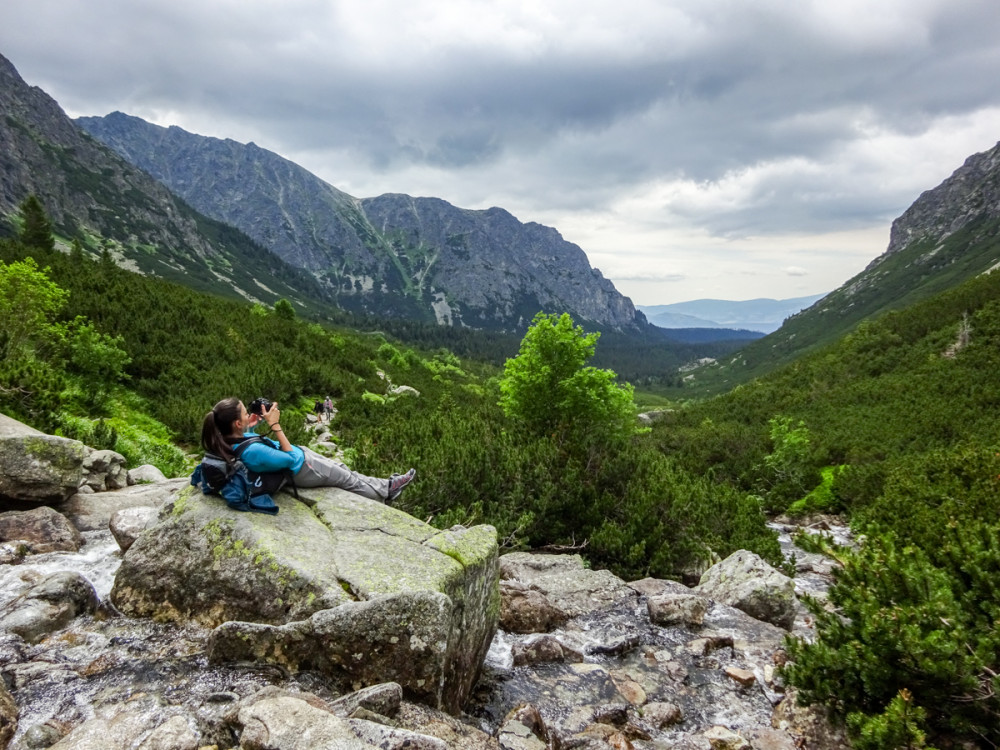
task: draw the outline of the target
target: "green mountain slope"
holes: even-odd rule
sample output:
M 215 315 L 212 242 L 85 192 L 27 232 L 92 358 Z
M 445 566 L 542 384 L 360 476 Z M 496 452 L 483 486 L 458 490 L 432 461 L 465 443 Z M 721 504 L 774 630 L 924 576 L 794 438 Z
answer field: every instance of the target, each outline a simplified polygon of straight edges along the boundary
M 314 310 L 328 306 L 330 295 L 305 272 L 293 268 L 235 229 L 198 213 L 150 176 L 80 130 L 51 97 L 36 87 L 28 87 L 8 61 L 0 56 L 0 228 L 0 233 L 12 234 L 16 231 L 18 205 L 32 192 L 40 198 L 64 247 L 76 239 L 93 254 L 106 249 L 119 265 L 148 274 L 176 280 L 202 290 L 271 303 L 284 296 L 304 309 Z
M 873 261 L 864 271 L 804 311 L 789 318 L 778 331 L 742 349 L 739 353 L 695 374 L 695 391 L 718 393 L 748 381 L 821 346 L 833 342 L 856 327 L 862 321 L 890 310 L 902 309 L 1000 265 L 1000 143 L 992 150 L 970 157 L 964 165 L 938 187 L 926 192 L 893 223 L 889 247 L 883 255 Z

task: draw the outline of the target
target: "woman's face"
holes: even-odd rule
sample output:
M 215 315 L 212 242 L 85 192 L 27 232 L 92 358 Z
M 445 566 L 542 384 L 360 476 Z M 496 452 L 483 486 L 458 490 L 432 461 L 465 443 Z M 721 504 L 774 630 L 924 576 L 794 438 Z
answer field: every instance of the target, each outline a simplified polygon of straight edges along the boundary
M 232 434 L 237 435 L 241 435 L 251 427 L 250 420 L 250 416 L 242 401 L 239 404 L 240 414 L 240 418 L 233 422 L 232 429 Z

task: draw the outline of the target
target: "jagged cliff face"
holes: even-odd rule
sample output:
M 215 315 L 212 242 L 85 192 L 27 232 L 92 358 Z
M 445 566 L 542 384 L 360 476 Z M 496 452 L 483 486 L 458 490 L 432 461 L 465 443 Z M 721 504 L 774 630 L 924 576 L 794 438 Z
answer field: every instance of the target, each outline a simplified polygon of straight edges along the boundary
M 922 194 L 907 211 L 894 221 L 891 229 L 889 245 L 884 255 L 875 260 L 875 264 L 914 243 L 930 238 L 941 241 L 974 221 L 1000 219 L 1000 142 L 992 150 L 968 157 L 964 164 L 939 186 Z
M 324 292 L 310 277 L 284 263 L 239 232 L 197 213 L 157 180 L 81 130 L 43 90 L 27 85 L 8 61 L 0 55 L 0 188 L 0 221 L 10 223 L 24 197 L 34 192 L 41 200 L 57 234 L 66 241 L 77 239 L 90 249 L 107 248 L 118 263 L 129 269 L 182 281 L 192 286 L 272 303 L 281 296 L 311 306 Z
M 237 227 L 289 263 L 312 273 L 346 308 L 369 313 L 410 317 L 446 325 L 512 330 L 523 328 L 537 311 L 570 312 L 576 319 L 619 330 L 633 330 L 645 324 L 644 317 L 588 261 L 581 248 L 565 241 L 556 230 L 533 223 L 524 224 L 499 207 L 481 211 L 460 209 L 442 200 L 390 194 L 361 201 L 334 188 L 294 163 L 254 145 L 193 135 L 175 127 L 162 128 L 119 112 L 100 118 L 80 118 L 80 126 L 155 177 L 203 213 Z

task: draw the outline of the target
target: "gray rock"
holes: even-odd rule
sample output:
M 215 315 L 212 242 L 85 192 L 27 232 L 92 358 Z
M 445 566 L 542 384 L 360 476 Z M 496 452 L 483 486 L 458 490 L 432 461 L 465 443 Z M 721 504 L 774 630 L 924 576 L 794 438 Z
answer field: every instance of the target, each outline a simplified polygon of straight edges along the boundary
M 500 624 L 503 629 L 509 632 L 522 634 L 546 632 L 565 623 L 568 618 L 565 612 L 553 606 L 542 592 L 518 582 L 506 580 L 500 583 L 501 605 Z
M 830 711 L 822 705 L 799 706 L 797 700 L 797 690 L 789 689 L 787 697 L 776 706 L 772 719 L 772 724 L 774 728 L 788 733 L 802 741 L 802 745 L 813 750 L 845 750 L 852 746 L 847 738 L 846 729 L 842 722 L 835 720 Z
M 127 551 L 142 532 L 156 521 L 158 517 L 158 509 L 153 507 L 139 506 L 116 511 L 109 522 L 109 528 L 123 553 Z
M 333 713 L 344 718 L 350 717 L 357 709 L 362 708 L 380 715 L 391 718 L 396 715 L 399 710 L 402 700 L 402 688 L 398 683 L 388 682 L 361 689 L 342 697 L 331 703 L 330 708 Z
M 184 717 L 177 715 L 172 717 L 157 727 L 137 746 L 135 750 L 198 750 L 200 735 L 192 727 L 190 722 Z
M 520 552 L 503 555 L 500 561 L 501 576 L 505 580 L 512 580 L 528 585 L 544 594 L 550 604 L 571 618 L 608 609 L 624 601 L 637 598 L 635 592 L 622 580 L 607 570 L 591 570 L 585 567 L 580 555 L 536 555 Z
M 684 625 L 692 627 L 699 627 L 703 624 L 705 615 L 708 609 L 709 601 L 702 595 L 687 593 L 689 594 L 668 594 L 651 597 L 647 600 L 647 607 L 651 621 L 659 625 Z
M 0 497 L 42 504 L 47 502 L 64 500 L 74 493 L 83 481 L 83 465 L 86 447 L 78 441 L 45 434 L 0 413 Z
M 642 710 L 643 718 L 658 729 L 680 723 L 683 719 L 683 715 L 681 709 L 673 703 L 665 702 L 650 702 L 644 706 Z
M 78 493 L 53 507 L 69 518 L 79 531 L 91 531 L 108 529 L 111 517 L 119 510 L 132 507 L 143 507 L 160 508 L 176 497 L 177 493 L 182 489 L 190 486 L 188 478 L 175 478 L 158 484 L 138 485 L 115 491 L 96 493 Z
M 421 392 L 411 386 L 403 385 L 398 386 L 393 386 L 388 389 L 388 392 L 393 395 L 399 395 L 419 397 Z
M 43 506 L 27 511 L 11 511 L 0 514 L 0 541 L 7 542 L 23 541 L 33 554 L 57 551 L 78 551 L 83 543 L 83 538 L 66 517 L 49 507 Z
M 61 572 L 49 576 L 0 609 L 0 629 L 16 634 L 32 643 L 39 641 L 47 634 L 65 627 L 70 621 L 79 615 L 95 611 L 99 601 L 93 585 L 79 573 Z
M 152 484 L 166 481 L 165 475 L 155 466 L 149 464 L 145 464 L 138 467 L 128 470 L 126 476 L 128 486 L 133 486 L 141 484 Z
M 798 605 L 793 581 L 763 561 L 757 554 L 741 549 L 706 571 L 695 591 L 738 609 L 757 619 L 788 629 L 792 627 Z
M 126 460 L 121 454 L 111 450 L 91 450 L 85 458 L 83 463 L 84 483 L 96 492 L 111 490 L 122 489 L 128 486 L 125 466 Z
M 265 698 L 239 710 L 238 721 L 243 726 L 239 748 L 246 750 L 314 750 L 318 748 L 337 748 L 341 750 L 366 750 L 373 747 L 388 750 L 448 750 L 448 746 L 440 739 L 361 720 L 340 718 L 293 696 Z
M 181 493 L 168 516 L 137 539 L 123 558 L 110 596 L 116 607 L 128 615 L 199 623 L 216 629 L 211 643 L 214 660 L 273 659 L 291 668 L 322 669 L 336 679 L 362 685 L 396 680 L 410 696 L 435 707 L 457 712 L 477 678 L 497 625 L 499 606 L 496 531 L 488 526 L 440 531 L 393 508 L 332 487 L 299 492 L 311 506 L 281 494 L 277 517 L 231 511 L 221 500 L 188 488 Z M 267 644 L 281 644 L 277 653 Z
M 511 710 L 505 718 L 498 733 L 498 738 L 502 750 L 545 750 L 548 746 L 546 729 L 542 718 L 537 708 L 529 704 L 523 704 Z

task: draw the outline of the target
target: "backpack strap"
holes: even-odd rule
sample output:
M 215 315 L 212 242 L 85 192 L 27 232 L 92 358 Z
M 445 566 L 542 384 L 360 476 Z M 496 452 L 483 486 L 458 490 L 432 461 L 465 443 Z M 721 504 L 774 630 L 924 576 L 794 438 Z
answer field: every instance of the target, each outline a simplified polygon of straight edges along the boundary
M 241 438 L 238 442 L 234 450 L 234 454 L 238 460 L 247 447 L 252 444 L 264 442 L 264 438 L 258 435 L 254 435 L 247 437 Z M 281 472 L 285 478 L 284 487 L 290 486 L 292 492 L 295 498 L 299 500 L 299 496 L 297 492 L 297 488 L 294 482 L 294 476 L 291 471 L 286 469 Z

